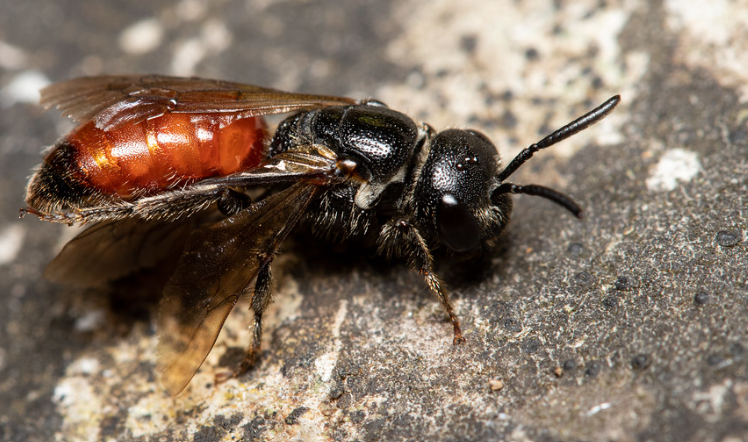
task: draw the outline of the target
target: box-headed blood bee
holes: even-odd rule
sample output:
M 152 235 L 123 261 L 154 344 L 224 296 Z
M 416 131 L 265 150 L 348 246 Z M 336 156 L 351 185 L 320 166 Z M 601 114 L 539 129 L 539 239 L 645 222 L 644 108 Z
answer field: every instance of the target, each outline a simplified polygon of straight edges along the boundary
M 100 76 L 57 83 L 42 90 L 42 106 L 57 107 L 80 125 L 48 150 L 43 163 L 31 178 L 22 215 L 31 213 L 46 221 L 74 224 L 95 224 L 68 244 L 45 272 L 52 280 L 115 279 L 129 270 L 110 262 L 150 260 L 169 249 L 159 244 L 171 235 L 188 234 L 175 270 L 165 287 L 159 310 L 159 356 L 157 364 L 164 385 L 172 395 L 184 389 L 209 353 L 227 316 L 242 294 L 248 295 L 254 316 L 253 339 L 236 374 L 247 371 L 260 351 L 262 316 L 271 299 L 271 263 L 284 240 L 299 222 L 310 224 L 312 232 L 341 241 L 374 233 L 380 255 L 403 259 L 423 277 L 430 291 L 439 298 L 452 324 L 455 344 L 464 339 L 448 293 L 433 268 L 432 249 L 441 246 L 459 254 L 480 253 L 491 248 L 508 221 L 512 206 L 509 194 L 521 193 L 545 197 L 581 217 L 581 209 L 570 197 L 543 186 L 514 184 L 506 181 L 533 154 L 581 131 L 605 117 L 621 101 L 618 95 L 524 150 L 502 169 L 497 149 L 485 135 L 473 130 L 450 129 L 438 132 L 377 101 L 292 93 L 223 81 L 159 76 Z M 262 115 L 291 113 L 271 135 Z M 199 222 L 205 212 L 220 215 L 218 220 Z M 261 188 L 266 190 L 258 197 L 250 198 L 249 192 Z

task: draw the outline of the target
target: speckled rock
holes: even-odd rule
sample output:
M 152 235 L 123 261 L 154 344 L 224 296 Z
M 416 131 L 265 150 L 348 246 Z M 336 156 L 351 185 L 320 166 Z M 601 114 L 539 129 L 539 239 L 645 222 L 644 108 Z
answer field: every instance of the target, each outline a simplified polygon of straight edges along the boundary
M 0 441 L 248 440 L 267 441 L 467 440 L 472 441 L 736 441 L 748 439 L 748 252 L 748 77 L 748 1 L 686 1 L 376 1 L 305 2 L 161 0 L 120 2 L 39 0 L 0 2 L 0 372 Z M 614 94 L 622 94 L 622 104 L 607 120 L 535 157 L 512 180 L 558 188 L 573 195 L 586 210 L 581 223 L 550 202 L 527 196 L 516 197 L 514 215 L 501 244 L 479 269 L 441 257 L 437 269 L 450 285 L 468 342 L 453 347 L 450 325 L 419 279 L 402 264 L 375 258 L 372 250 L 333 246 L 301 236 L 290 240 L 275 267 L 277 296 L 267 315 L 261 362 L 246 375 L 217 386 L 212 377 L 238 361 L 252 321 L 245 305 L 235 309 L 204 366 L 184 393 L 173 399 L 155 381 L 155 306 L 142 279 L 108 293 L 55 286 L 42 280 L 43 268 L 74 230 L 18 218 L 26 179 L 43 149 L 73 125 L 54 112 L 44 113 L 34 104 L 37 87 L 74 76 L 125 72 L 149 72 L 222 78 L 291 90 L 376 98 L 436 127 L 474 127 L 490 136 L 506 158 Z

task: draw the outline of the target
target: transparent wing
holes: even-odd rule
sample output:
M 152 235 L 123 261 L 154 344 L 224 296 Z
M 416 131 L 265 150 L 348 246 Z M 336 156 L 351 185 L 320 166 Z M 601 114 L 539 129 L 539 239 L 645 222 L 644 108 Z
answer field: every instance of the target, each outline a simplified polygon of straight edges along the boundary
M 300 110 L 356 103 L 352 99 L 341 97 L 293 93 L 238 83 L 217 80 L 150 75 L 120 75 L 111 76 L 84 77 L 53 84 L 42 90 L 40 104 L 45 107 L 57 107 L 65 115 L 78 122 L 93 120 L 98 128 L 108 130 L 130 123 L 134 123 L 168 113 L 225 113 L 238 114 L 246 117 L 290 112 Z
M 262 265 L 269 263 L 277 252 L 282 242 L 301 218 L 309 203 L 320 187 L 312 184 L 300 183 L 256 203 L 249 208 L 223 221 L 198 229 L 191 234 L 174 275 L 166 286 L 159 313 L 159 345 L 158 368 L 163 386 L 174 396 L 184 389 L 201 365 L 213 346 L 226 318 L 240 297 L 252 284 Z
M 61 284 L 80 287 L 89 287 L 102 286 L 109 282 L 126 276 L 138 270 L 155 266 L 167 258 L 179 256 L 189 232 L 195 228 L 196 223 L 191 219 L 178 223 L 170 223 L 153 221 L 149 222 L 136 219 L 124 219 L 125 220 L 103 222 L 90 227 L 68 242 L 57 256 L 46 268 L 44 274 L 46 279 Z

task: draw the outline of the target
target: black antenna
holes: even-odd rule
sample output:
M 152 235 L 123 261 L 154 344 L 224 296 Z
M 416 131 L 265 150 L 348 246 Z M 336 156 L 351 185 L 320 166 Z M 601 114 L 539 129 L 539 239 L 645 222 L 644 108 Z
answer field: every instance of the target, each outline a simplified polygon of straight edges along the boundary
M 519 185 L 512 183 L 503 183 L 503 181 L 511 175 L 538 151 L 551 146 L 578 133 L 605 118 L 620 102 L 620 95 L 615 95 L 596 108 L 555 131 L 538 142 L 527 147 L 517 155 L 497 177 L 501 183 L 491 196 L 509 193 L 539 196 L 550 200 L 564 207 L 577 217 L 582 218 L 583 214 L 580 206 L 570 197 L 555 190 L 540 185 Z
M 583 217 L 583 212 L 580 206 L 570 197 L 553 189 L 547 187 L 536 185 L 519 185 L 512 183 L 503 183 L 494 191 L 492 195 L 496 195 L 508 193 L 515 194 L 525 194 L 543 197 L 552 201 L 560 205 L 568 210 L 579 219 Z
M 502 182 L 516 171 L 519 167 L 533 156 L 533 154 L 542 149 L 549 147 L 578 133 L 605 118 L 620 102 L 620 95 L 615 95 L 593 110 L 571 122 L 547 136 L 540 141 L 531 145 L 520 152 L 498 176 L 498 180 Z

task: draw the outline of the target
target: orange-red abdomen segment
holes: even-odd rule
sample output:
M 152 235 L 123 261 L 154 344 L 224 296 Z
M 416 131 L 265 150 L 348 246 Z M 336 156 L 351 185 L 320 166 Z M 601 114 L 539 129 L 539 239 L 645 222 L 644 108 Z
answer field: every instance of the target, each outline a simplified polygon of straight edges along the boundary
M 75 166 L 80 169 L 76 173 L 86 185 L 104 194 L 115 196 L 125 199 L 155 194 L 163 190 L 210 177 L 227 175 L 257 166 L 265 157 L 265 140 L 268 135 L 267 126 L 263 118 L 239 118 L 234 115 L 188 114 L 173 113 L 106 131 L 99 129 L 91 122 L 78 127 L 61 143 L 72 147 L 75 152 Z

